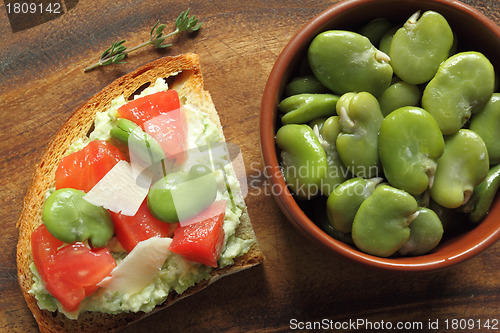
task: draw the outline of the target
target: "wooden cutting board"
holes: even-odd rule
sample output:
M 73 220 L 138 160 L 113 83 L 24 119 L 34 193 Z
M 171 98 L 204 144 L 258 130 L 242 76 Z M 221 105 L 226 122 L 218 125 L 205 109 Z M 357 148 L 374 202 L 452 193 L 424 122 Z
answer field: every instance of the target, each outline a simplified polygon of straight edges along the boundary
M 263 265 L 226 278 L 206 290 L 128 328 L 125 332 L 289 331 L 294 324 L 316 321 L 346 323 L 359 320 L 375 323 L 387 322 L 422 323 L 424 328 L 437 323 L 441 330 L 459 320 L 474 320 L 476 325 L 488 322 L 500 329 L 500 281 L 498 277 L 500 260 L 499 243 L 466 263 L 441 272 L 409 275 L 376 271 L 344 262 L 313 243 L 292 227 L 271 198 L 264 177 L 259 145 L 259 116 L 261 96 L 272 65 L 290 37 L 310 19 L 336 1 L 272 1 L 244 0 L 222 1 L 202 0 L 187 4 L 171 1 L 124 1 L 114 2 L 65 0 L 62 14 L 41 24 L 33 19 L 12 25 L 6 14 L 6 0 L 0 7 L 0 171 L 2 181 L 0 223 L 3 231 L 0 236 L 0 332 L 36 332 L 37 328 L 18 287 L 15 258 L 17 237 L 16 222 L 20 214 L 24 195 L 34 168 L 50 139 L 77 107 L 116 78 L 159 57 L 193 51 L 200 55 L 206 86 L 213 96 L 228 141 L 238 144 L 242 149 L 248 178 L 251 185 L 247 201 L 255 230 L 266 259 Z M 116 40 L 125 39 L 130 46 L 146 40 L 153 24 L 159 19 L 171 28 L 178 14 L 189 7 L 205 23 L 199 33 L 171 38 L 174 46 L 163 51 L 147 48 L 130 56 L 125 64 L 84 73 L 83 68 L 95 61 L 103 50 Z M 470 0 L 466 2 L 500 24 L 500 5 L 498 1 Z

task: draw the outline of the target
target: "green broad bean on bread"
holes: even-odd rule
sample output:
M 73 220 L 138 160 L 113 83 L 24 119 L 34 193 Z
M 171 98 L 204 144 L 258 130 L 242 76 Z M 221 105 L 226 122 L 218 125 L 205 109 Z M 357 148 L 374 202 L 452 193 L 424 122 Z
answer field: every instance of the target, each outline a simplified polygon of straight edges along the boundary
M 110 131 L 111 137 L 121 143 L 128 146 L 130 153 L 132 159 L 141 161 L 147 165 L 152 165 L 165 159 L 165 153 L 158 141 L 142 130 L 139 126 L 129 119 L 119 118 Z
M 341 30 L 330 30 L 320 33 L 313 39 L 301 64 L 309 71 L 300 70 L 287 86 L 280 108 L 284 126 L 277 131 L 277 144 L 280 149 L 284 176 L 292 192 L 299 191 L 292 184 L 307 184 L 312 189 L 318 189 L 324 200 L 315 200 L 315 208 L 320 203 L 325 206 L 325 217 L 316 222 L 326 233 L 367 253 L 381 257 L 422 255 L 433 251 L 444 236 L 455 233 L 469 221 L 478 223 L 486 217 L 500 187 L 500 95 L 493 66 L 485 55 L 475 50 L 466 50 L 445 18 L 436 11 L 417 11 L 402 24 L 380 17 L 369 21 L 356 32 Z M 336 96 L 335 111 L 310 104 L 301 109 L 299 101 L 305 97 L 320 99 L 329 94 Z M 287 169 L 287 165 L 307 165 L 308 175 L 294 176 Z M 289 131 L 290 123 L 309 124 L 308 129 Z M 296 193 L 299 198 L 309 199 L 318 193 Z M 332 170 L 343 177 L 331 177 Z M 364 189 L 356 192 L 353 188 Z
M 85 192 L 70 188 L 62 188 L 53 192 L 47 199 L 44 204 L 42 212 L 42 219 L 48 231 L 56 238 L 66 243 L 72 243 L 78 241 L 90 241 L 93 247 L 97 248 L 104 247 L 114 234 L 114 226 L 110 215 L 108 211 L 102 207 L 93 205 L 84 199 Z
M 175 223 L 182 219 L 187 219 L 195 216 L 210 206 L 215 201 L 217 194 L 217 182 L 215 176 L 210 168 L 201 164 L 197 164 L 192 166 L 187 173 L 179 171 L 170 173 L 160 179 L 153 184 L 150 189 L 147 198 L 147 204 L 150 211 L 158 220 L 168 223 Z

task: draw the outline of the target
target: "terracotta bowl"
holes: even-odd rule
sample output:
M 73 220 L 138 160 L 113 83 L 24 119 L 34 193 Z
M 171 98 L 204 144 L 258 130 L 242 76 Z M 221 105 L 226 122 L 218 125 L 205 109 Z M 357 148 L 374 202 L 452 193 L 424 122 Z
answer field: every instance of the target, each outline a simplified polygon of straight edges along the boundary
M 459 51 L 475 50 L 483 53 L 491 61 L 498 73 L 500 69 L 500 27 L 473 8 L 458 1 L 446 0 L 346 0 L 335 4 L 312 19 L 290 40 L 278 58 L 270 74 L 264 93 L 261 106 L 260 131 L 262 154 L 275 199 L 285 215 L 295 226 L 314 241 L 324 245 L 334 253 L 357 263 L 381 269 L 397 271 L 431 271 L 445 268 L 461 263 L 485 250 L 500 238 L 500 200 L 496 200 L 488 216 L 479 224 L 466 227 L 456 234 L 444 236 L 440 244 L 429 254 L 413 257 L 396 257 L 382 258 L 366 254 L 347 244 L 332 238 L 319 227 L 321 220 L 326 218 L 325 201 L 320 199 L 309 202 L 296 201 L 288 189 L 280 170 L 274 134 L 281 125 L 278 115 L 277 106 L 283 95 L 285 85 L 292 78 L 312 39 L 320 32 L 332 29 L 355 30 L 365 23 L 377 17 L 385 17 L 397 22 L 403 22 L 417 10 L 435 10 L 446 18 L 458 37 Z

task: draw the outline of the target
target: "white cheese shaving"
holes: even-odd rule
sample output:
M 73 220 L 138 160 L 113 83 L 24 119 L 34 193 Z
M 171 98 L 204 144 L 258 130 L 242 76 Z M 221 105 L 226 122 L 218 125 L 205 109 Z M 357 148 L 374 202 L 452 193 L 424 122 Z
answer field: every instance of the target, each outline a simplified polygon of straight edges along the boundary
M 134 216 L 137 212 L 140 206 L 148 194 L 149 186 L 144 186 L 145 182 L 142 180 L 138 185 L 138 178 L 134 176 L 134 172 L 132 167 L 127 161 L 119 161 L 83 198 L 87 201 L 97 206 L 101 206 L 114 212 L 129 216 Z
M 129 254 L 111 271 L 110 275 L 102 280 L 97 286 L 114 291 L 118 291 L 127 294 L 134 294 L 143 290 L 153 279 L 158 273 L 166 260 L 169 253 L 169 247 L 172 241 L 171 238 L 152 237 L 146 240 L 139 242 Z

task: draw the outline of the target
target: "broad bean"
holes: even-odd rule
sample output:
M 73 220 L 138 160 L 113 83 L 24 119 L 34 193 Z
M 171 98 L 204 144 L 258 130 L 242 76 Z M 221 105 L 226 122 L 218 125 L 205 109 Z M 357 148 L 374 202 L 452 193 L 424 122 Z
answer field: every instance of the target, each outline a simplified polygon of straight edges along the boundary
M 305 93 L 303 94 L 295 95 L 288 97 L 281 101 L 278 107 L 280 111 L 284 113 L 281 119 L 283 124 L 304 124 L 319 117 L 330 116 L 336 114 L 336 105 L 339 98 L 338 96 L 330 94 L 313 94 Z
M 379 17 L 381 18 L 376 18 L 372 20 L 362 27 L 359 32 L 362 35 L 367 37 L 373 45 L 378 45 L 383 36 L 392 26 L 391 22 L 386 18 Z
M 392 187 L 388 185 L 379 185 L 371 195 L 365 200 L 361 204 L 355 216 L 352 227 L 352 237 L 354 242 L 358 248 L 367 253 L 378 256 L 385 257 L 390 256 L 400 249 L 410 236 L 409 224 L 418 216 L 418 206 L 417 202 L 411 195 L 404 191 Z
M 500 130 L 499 132 L 500 124 L 500 93 L 494 93 L 491 97 L 482 111 L 472 116 L 469 128 L 478 134 L 484 141 L 488 150 L 489 159 L 491 166 L 500 162 Z
M 379 50 L 384 53 L 388 55 L 390 51 L 390 46 L 395 33 L 403 26 L 401 25 L 396 25 L 391 28 L 384 33 L 380 41 L 379 46 Z
M 145 132 L 136 124 L 132 121 L 124 118 L 119 118 L 110 131 L 111 137 L 123 144 L 128 146 L 132 161 L 138 162 L 142 161 L 149 165 L 153 165 L 155 163 L 165 159 L 165 155 L 164 151 L 158 142 L 151 136 Z
M 440 65 L 436 74 L 428 84 L 425 89 L 422 96 L 422 107 L 434 116 L 443 134 L 447 135 L 455 133 L 470 119 L 471 115 L 481 111 L 488 101 L 493 93 L 495 77 L 493 66 L 485 56 L 478 52 L 461 52 L 449 58 Z
M 372 194 L 376 187 L 382 180 L 381 178 L 366 179 L 362 178 L 352 178 L 339 185 L 329 196 L 327 202 L 327 217 L 333 229 L 343 233 L 351 233 L 352 229 L 352 224 L 356 214 L 362 202 Z
M 283 174 L 288 185 L 297 196 L 303 198 L 309 198 L 315 195 L 319 192 L 322 180 L 326 174 L 328 166 L 326 153 L 319 140 L 311 128 L 307 125 L 289 124 L 281 127 L 276 134 L 276 142 L 281 151 L 282 168 Z
M 464 212 L 468 213 L 469 220 L 476 223 L 482 220 L 488 213 L 490 209 L 497 192 L 500 187 L 500 164 L 498 164 L 489 170 L 486 178 L 478 185 L 474 189 L 471 197 L 463 209 Z
M 434 118 L 426 111 L 418 107 L 404 107 L 391 112 L 383 121 L 380 129 L 379 142 L 379 153 L 384 173 L 389 183 L 412 194 L 419 194 L 424 192 L 427 188 L 432 186 L 438 158 L 444 153 L 444 141 L 443 136 Z
M 217 182 L 214 174 L 209 168 L 200 164 L 191 167 L 188 172 L 177 171 L 169 174 L 155 182 L 149 191 L 147 198 L 147 204 L 150 211 L 156 218 L 164 222 L 173 223 L 196 216 L 208 207 L 215 201 L 217 194 Z
M 305 75 L 307 76 L 295 77 L 291 82 L 286 85 L 285 90 L 285 96 L 287 97 L 300 94 L 307 93 L 322 94 L 330 92 L 326 87 L 321 84 L 313 75 Z
M 92 246 L 97 248 L 105 246 L 114 233 L 114 226 L 108 211 L 102 207 L 96 206 L 86 201 L 83 197 L 86 194 L 82 191 L 70 188 L 62 188 L 53 192 L 46 200 L 42 212 L 42 219 L 49 232 L 55 237 L 63 242 L 70 243 L 89 240 Z
M 410 234 L 409 238 L 398 251 L 399 254 L 404 255 L 421 255 L 430 251 L 436 247 L 442 238 L 443 232 L 443 227 L 441 221 L 433 210 L 426 208 L 418 208 L 418 216 L 409 224 Z
M 419 19 L 420 11 L 418 11 L 408 19 L 404 25 L 393 36 L 390 47 L 389 54 L 394 73 L 404 81 L 411 84 L 421 84 L 430 81 L 436 73 L 440 64 L 448 58 L 453 42 L 453 33 L 446 19 L 439 13 L 432 11 L 426 11 Z
M 376 96 L 380 95 L 390 84 L 393 72 L 388 56 L 374 47 L 368 38 L 359 34 L 353 32 L 338 30 L 330 30 L 319 34 L 314 38 L 309 47 L 308 52 L 308 58 L 310 66 L 316 78 L 325 86 L 337 94 L 341 95 L 350 92 L 366 91 Z
M 344 164 L 354 175 L 365 178 L 371 178 L 377 176 L 379 172 L 380 165 L 378 149 L 378 136 L 383 117 L 377 99 L 369 93 L 365 92 L 359 93 L 349 93 L 342 95 L 337 104 L 337 112 L 340 117 L 340 131 L 336 143 L 338 152 L 341 159 Z
M 327 159 L 327 170 L 325 176 L 321 181 L 321 191 L 323 195 L 328 195 L 341 183 L 347 179 L 349 172 L 343 164 L 338 154 L 336 146 L 336 140 L 340 132 L 339 117 L 337 116 L 333 116 L 322 120 L 317 120 L 310 123 L 311 127 L 318 138 L 325 151 Z
M 410 106 L 417 106 L 419 103 L 421 97 L 421 93 L 419 88 L 415 85 L 410 84 L 403 81 L 399 81 L 392 84 L 378 97 L 378 99 L 382 113 L 384 117 L 391 113 L 393 111 L 401 107 Z
M 466 129 L 461 129 L 456 134 L 446 137 L 444 151 L 442 155 L 437 161 L 437 166 L 433 185 L 430 189 L 431 198 L 439 204 L 447 208 L 456 208 L 467 203 L 475 187 L 483 181 L 487 175 L 489 168 L 488 152 L 483 140 L 473 131 Z

